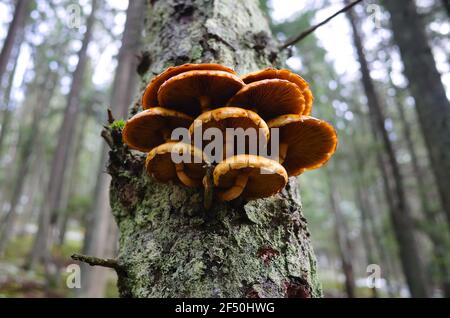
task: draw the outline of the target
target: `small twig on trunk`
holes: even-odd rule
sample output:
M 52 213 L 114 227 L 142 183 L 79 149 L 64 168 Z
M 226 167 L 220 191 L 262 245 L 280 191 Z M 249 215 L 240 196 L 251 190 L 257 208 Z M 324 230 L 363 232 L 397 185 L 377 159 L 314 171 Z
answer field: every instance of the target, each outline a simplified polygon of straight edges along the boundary
M 86 263 L 90 265 L 91 266 L 98 266 L 115 269 L 117 271 L 121 271 L 122 269 L 121 267 L 116 260 L 112 259 L 106 259 L 98 258 L 93 256 L 89 256 L 80 254 L 74 254 L 70 257 L 74 260 Z
M 317 24 L 300 33 L 300 34 L 287 40 L 284 44 L 279 47 L 280 50 L 283 50 L 290 46 L 295 44 L 303 39 L 313 32 L 318 28 L 329 22 L 331 20 L 340 14 L 349 10 L 354 6 L 364 0 L 355 0 L 354 2 L 350 3 L 343 7 L 343 8 L 324 20 Z
M 110 149 L 114 149 L 114 143 L 113 139 L 109 130 L 105 128 L 101 132 L 101 137 L 103 138 L 110 148 Z
M 113 115 L 112 111 L 109 107 L 107 110 L 108 118 L 108 123 L 111 124 L 115 121 L 115 119 Z

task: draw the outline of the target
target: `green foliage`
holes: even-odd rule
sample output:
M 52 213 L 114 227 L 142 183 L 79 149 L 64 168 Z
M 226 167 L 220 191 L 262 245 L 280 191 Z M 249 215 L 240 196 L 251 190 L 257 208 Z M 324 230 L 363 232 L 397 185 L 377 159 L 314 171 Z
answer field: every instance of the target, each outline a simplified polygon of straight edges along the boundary
M 121 119 L 122 120 L 115 120 L 112 124 L 111 123 L 109 127 L 114 130 L 123 130 L 124 127 L 126 123 L 126 121 Z

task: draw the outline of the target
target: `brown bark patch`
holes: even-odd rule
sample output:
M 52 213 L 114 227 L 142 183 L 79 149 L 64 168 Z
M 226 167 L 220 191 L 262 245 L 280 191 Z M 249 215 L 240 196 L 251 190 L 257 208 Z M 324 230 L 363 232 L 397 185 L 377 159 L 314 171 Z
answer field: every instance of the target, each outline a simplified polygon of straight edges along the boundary
M 279 251 L 269 246 L 263 246 L 265 247 L 261 247 L 258 251 L 258 256 L 261 257 L 265 265 L 268 265 L 273 258 L 277 257 L 280 253 Z

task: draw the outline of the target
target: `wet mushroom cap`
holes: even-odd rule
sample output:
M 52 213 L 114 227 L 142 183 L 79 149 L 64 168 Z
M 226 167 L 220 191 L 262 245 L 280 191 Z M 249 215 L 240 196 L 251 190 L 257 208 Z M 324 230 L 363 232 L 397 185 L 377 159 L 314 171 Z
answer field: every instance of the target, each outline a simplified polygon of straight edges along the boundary
M 305 102 L 305 108 L 301 115 L 308 115 L 311 113 L 313 101 L 313 95 L 310 89 L 308 82 L 299 75 L 288 70 L 284 69 L 280 69 L 280 70 L 272 68 L 268 68 L 247 74 L 240 78 L 247 84 L 267 79 L 280 79 L 287 80 L 297 85 L 303 94 Z
M 170 78 L 162 84 L 158 92 L 158 103 L 163 107 L 174 109 L 188 114 L 194 116 L 199 115 L 202 111 L 200 98 L 207 98 L 211 108 L 216 108 L 225 106 L 229 99 L 239 91 L 245 85 L 240 78 L 228 72 L 220 71 L 198 70 L 185 72 Z
M 191 145 L 179 142 L 167 142 L 151 150 L 147 156 L 145 166 L 148 174 L 161 182 L 166 182 L 178 180 L 176 166 L 172 157 L 172 154 L 186 154 L 190 158 L 189 162 L 183 162 L 184 167 L 184 171 L 188 177 L 197 180 L 201 185 L 201 181 L 206 172 L 204 167 L 203 154 L 201 150 L 192 146 Z
M 288 176 L 285 169 L 276 161 L 263 157 L 252 155 L 238 155 L 227 159 L 218 164 L 214 170 L 213 175 L 214 183 L 218 190 L 226 190 L 234 186 L 237 178 L 240 174 L 248 173 L 248 181 L 241 195 L 248 199 L 253 199 L 267 197 L 279 192 L 286 184 L 288 180 Z
M 219 128 L 224 134 L 224 138 L 226 135 L 226 128 L 234 128 L 232 129 L 242 128 L 244 131 L 248 129 L 255 129 L 257 138 L 259 135 L 259 131 L 261 130 L 265 143 L 269 138 L 269 129 L 265 121 L 256 113 L 250 110 L 234 107 L 223 107 L 203 113 L 194 120 L 189 129 L 190 136 L 193 136 L 197 128 L 201 125 L 203 132 L 209 128 Z
M 285 115 L 276 118 L 268 122 L 270 129 L 279 128 L 279 143 L 288 145 L 286 156 L 283 165 L 290 176 L 295 176 L 300 174 L 306 170 L 310 170 L 318 168 L 325 164 L 335 152 L 337 145 L 337 137 L 336 132 L 332 125 L 324 121 L 309 116 L 295 115 Z
M 296 84 L 286 80 L 278 79 L 267 79 L 251 83 L 245 86 L 231 98 L 227 105 L 228 106 L 234 106 L 252 109 L 255 109 L 262 118 L 268 120 L 281 115 L 288 114 L 299 114 L 303 113 L 305 106 L 305 101 L 302 93 Z
M 172 110 L 159 107 L 155 107 L 143 111 L 135 115 L 127 121 L 123 130 L 122 135 L 123 141 L 131 148 L 144 152 L 148 152 L 153 148 L 167 141 L 164 133 L 170 134 L 173 129 L 181 127 L 188 128 L 192 122 L 193 118 L 183 113 Z
M 219 64 L 184 64 L 179 66 L 170 67 L 152 79 L 146 88 L 142 97 L 142 103 L 143 109 L 159 106 L 157 94 L 160 87 L 165 81 L 172 77 L 185 72 L 195 70 L 217 70 L 227 72 L 236 75 L 235 71 L 230 68 L 224 66 Z

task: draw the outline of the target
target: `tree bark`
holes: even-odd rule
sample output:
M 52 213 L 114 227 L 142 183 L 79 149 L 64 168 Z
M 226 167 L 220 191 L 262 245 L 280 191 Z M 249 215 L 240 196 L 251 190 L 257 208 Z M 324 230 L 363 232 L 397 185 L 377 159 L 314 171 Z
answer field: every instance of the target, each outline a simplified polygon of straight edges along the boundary
M 392 181 L 389 185 L 387 195 L 392 196 L 392 203 L 395 205 L 390 209 L 392 222 L 395 234 L 399 245 L 399 249 L 402 265 L 412 297 L 427 297 L 428 295 L 426 276 L 424 271 L 416 241 L 411 213 L 406 201 L 404 189 L 403 180 L 392 143 L 385 127 L 385 119 L 380 101 L 371 78 L 368 65 L 363 48 L 361 37 L 356 25 L 356 18 L 350 9 L 347 14 L 353 33 L 353 38 L 361 70 L 362 82 L 367 99 L 371 121 L 373 127 L 380 138 L 383 145 L 387 161 L 387 174 L 392 176 Z
M 82 43 L 82 47 L 78 53 L 78 62 L 74 72 L 65 110 L 62 124 L 58 134 L 58 140 L 52 162 L 51 170 L 43 207 L 40 213 L 38 231 L 34 243 L 28 266 L 32 266 L 39 258 L 45 262 L 48 260 L 49 246 L 52 240 L 50 236 L 51 222 L 51 217 L 54 212 L 60 205 L 60 200 L 64 184 L 65 169 L 67 165 L 69 153 L 73 143 L 75 128 L 80 108 L 80 104 L 79 99 L 86 67 L 87 59 L 87 51 L 92 35 L 98 0 L 93 0 L 91 13 L 86 22 L 86 29 Z
M 404 65 L 405 74 L 408 79 L 411 92 L 415 100 L 418 116 L 430 158 L 431 165 L 436 179 L 442 205 L 447 217 L 447 221 L 450 227 L 450 197 L 448 193 L 450 186 L 450 105 L 428 41 L 423 23 L 416 10 L 414 1 L 404 0 L 383 2 L 391 16 L 391 22 L 394 38 L 399 48 Z
M 141 44 L 142 35 L 146 5 L 145 0 L 129 1 L 129 6 L 127 10 L 127 18 L 122 39 L 122 45 L 119 51 L 118 59 L 118 63 L 113 84 L 111 100 L 111 109 L 114 115 L 120 118 L 127 118 L 129 108 L 136 91 L 137 82 L 138 78 L 136 70 L 138 65 L 138 55 Z M 109 202 L 109 189 L 111 177 L 104 172 L 105 167 L 107 160 L 107 147 L 103 144 L 99 170 L 99 175 L 96 186 L 94 203 L 87 217 L 86 228 L 86 233 L 83 250 L 84 253 L 90 255 L 96 255 L 100 257 L 112 257 L 116 255 L 108 255 L 115 250 L 115 240 L 111 240 L 110 236 L 117 232 L 117 227 L 114 223 Z M 82 270 L 84 274 L 82 277 L 82 285 L 77 294 L 83 297 L 103 297 L 107 277 L 106 271 L 101 268 L 82 265 Z
M 121 297 L 316 297 L 322 295 L 316 272 L 316 262 L 305 220 L 302 214 L 296 179 L 292 178 L 282 193 L 269 198 L 247 202 L 215 203 L 209 211 L 204 210 L 201 189 L 191 189 L 172 184 L 162 184 L 146 176 L 143 170 L 144 157 L 130 154 L 121 144 L 120 131 L 116 129 L 111 132 L 115 137 L 108 170 L 112 177 L 110 193 L 112 211 L 120 230 L 118 262 L 120 266 L 118 285 Z M 144 83 L 171 64 L 213 62 L 233 67 L 241 74 L 272 65 L 277 62 L 277 46 L 270 33 L 268 25 L 256 1 L 194 0 L 182 2 L 170 0 L 152 2 L 146 25 L 148 35 L 145 42 L 151 61 L 150 69 L 143 77 Z

